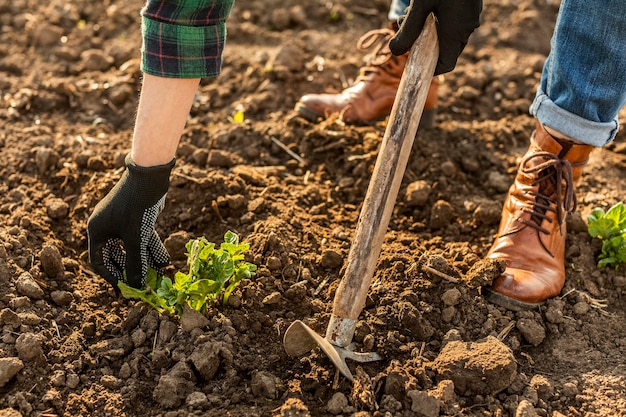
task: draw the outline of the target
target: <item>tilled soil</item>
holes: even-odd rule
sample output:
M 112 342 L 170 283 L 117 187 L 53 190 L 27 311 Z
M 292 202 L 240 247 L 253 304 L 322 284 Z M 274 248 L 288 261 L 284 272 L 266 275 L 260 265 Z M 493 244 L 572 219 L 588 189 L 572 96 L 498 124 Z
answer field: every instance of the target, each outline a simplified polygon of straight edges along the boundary
M 339 375 L 319 348 L 299 358 L 288 357 L 283 348 L 284 330 L 297 319 L 324 335 L 386 122 L 351 127 L 334 118 L 315 124 L 296 116 L 292 109 L 302 93 L 339 91 L 353 80 L 365 53 L 354 48 L 360 34 L 386 25 L 387 1 L 340 0 L 336 2 L 253 0 L 234 5 L 221 77 L 203 82 L 180 144 L 165 209 L 156 225 L 173 258 L 167 274 L 185 269 L 184 242 L 200 235 L 217 244 L 230 229 L 251 245 L 247 259 L 258 266 L 257 276 L 241 284 L 227 305 L 214 305 L 204 317 L 164 317 L 140 303 L 124 299 L 88 268 L 86 221 L 94 206 L 119 179 L 130 143 L 139 86 L 140 0 L 62 1 L 13 0 L 0 3 L 0 143 L 3 159 L 0 187 L 0 416 L 19 416 L 407 416 L 626 416 L 626 302 L 624 269 L 600 269 L 595 265 L 601 244 L 586 233 L 586 217 L 594 207 L 608 208 L 623 199 L 626 152 L 623 131 L 612 146 L 594 151 L 577 190 L 579 211 L 568 219 L 567 278 L 562 294 L 534 312 L 512 312 L 484 301 L 479 288 L 493 270 L 476 271 L 494 238 L 505 196 L 534 125 L 527 112 L 547 53 L 559 2 L 486 0 L 482 24 L 472 37 L 455 71 L 442 77 L 435 127 L 418 132 L 354 341 L 356 351 L 377 351 L 384 359 L 363 365 L 348 362 L 356 378 L 354 385 Z M 246 115 L 242 124 L 232 119 L 239 110 Z

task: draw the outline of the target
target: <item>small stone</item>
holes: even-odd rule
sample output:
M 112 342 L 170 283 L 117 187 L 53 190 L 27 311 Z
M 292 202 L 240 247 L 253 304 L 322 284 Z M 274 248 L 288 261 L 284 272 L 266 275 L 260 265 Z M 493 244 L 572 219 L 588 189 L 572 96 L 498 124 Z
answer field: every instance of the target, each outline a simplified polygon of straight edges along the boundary
M 541 375 L 534 375 L 531 379 L 530 383 L 530 387 L 536 390 L 538 397 L 545 401 L 549 399 L 553 394 L 553 388 L 549 380 L 545 376 Z
M 125 84 L 118 84 L 109 89 L 108 94 L 110 99 L 112 103 L 118 106 L 122 106 L 130 100 L 135 97 L 135 92 L 129 85 Z
M 29 272 L 23 272 L 16 281 L 16 288 L 19 293 L 32 299 L 42 299 L 45 293 Z
M 205 393 L 199 391 L 195 391 L 188 395 L 185 401 L 186 405 L 192 408 L 199 409 L 204 409 L 209 407 L 209 401 Z
M 217 149 L 212 149 L 209 153 L 206 163 L 210 166 L 215 167 L 219 167 L 228 168 L 233 166 L 236 164 L 237 158 L 236 156 L 229 152 Z
M 487 181 L 488 185 L 494 188 L 498 192 L 503 193 L 507 192 L 511 183 L 511 179 L 506 175 L 500 173 L 496 171 L 491 171 L 488 175 L 488 179 Z
M 191 383 L 182 378 L 166 374 L 161 376 L 158 383 L 153 392 L 153 399 L 161 406 L 165 408 L 170 408 L 175 407 L 181 404 L 182 400 L 186 398 L 186 394 Z
M 204 381 L 209 381 L 213 379 L 220 365 L 221 361 L 220 353 L 221 349 L 221 344 L 216 342 L 207 342 L 196 347 L 190 357 L 190 362 L 202 377 Z
M 278 304 L 281 301 L 282 297 L 280 293 L 278 292 L 273 292 L 264 298 L 262 302 L 266 305 Z
M 87 168 L 94 171 L 102 171 L 106 170 L 108 166 L 106 162 L 101 156 L 97 155 L 95 156 L 90 157 L 87 161 Z
M 0 324 L 4 324 L 9 325 L 13 327 L 17 327 L 22 324 L 17 313 L 8 308 L 4 309 L 0 310 Z
M 33 34 L 33 45 L 43 47 L 48 47 L 58 43 L 63 35 L 63 28 L 54 25 L 46 24 L 38 25 L 38 26 Z
M 50 277 L 55 277 L 64 271 L 64 267 L 61 254 L 56 246 L 49 244 L 44 244 L 40 252 L 39 256 L 42 266 L 44 272 Z
M 489 226 L 493 225 L 498 224 L 501 218 L 502 206 L 499 201 L 484 201 L 479 203 L 473 213 L 473 217 L 475 225 L 482 225 Z
M 330 269 L 334 269 L 340 267 L 343 263 L 343 259 L 341 255 L 335 251 L 330 249 L 326 249 L 322 254 L 321 259 L 321 263 L 322 267 Z
M 66 375 L 66 386 L 71 389 L 75 389 L 80 383 L 80 376 L 74 373 L 70 374 Z
M 186 245 L 190 238 L 190 234 L 186 231 L 182 230 L 173 233 L 166 238 L 163 243 L 170 256 L 172 260 L 184 260 L 186 257 Z
M 159 344 L 164 344 L 168 342 L 174 335 L 178 330 L 178 325 L 172 321 L 166 320 L 161 320 L 159 327 L 158 340 Z
M 199 312 L 193 309 L 185 302 L 183 313 L 180 321 L 182 330 L 186 332 L 190 332 L 197 328 L 206 328 L 209 324 L 209 320 L 206 316 Z
M 68 217 L 69 211 L 69 205 L 63 200 L 59 198 L 52 198 L 47 200 L 45 204 L 46 206 L 46 210 L 47 214 L 51 219 L 56 220 L 62 220 Z
M 280 417 L 311 417 L 311 414 L 304 402 L 298 398 L 288 398 L 282 406 L 280 410 Z
M 432 206 L 431 211 L 430 220 L 429 224 L 432 229 L 440 229 L 448 226 L 453 223 L 455 217 L 454 210 L 453 206 L 448 202 L 443 200 L 439 200 Z
M 429 183 L 423 180 L 419 180 L 411 183 L 407 186 L 405 193 L 405 199 L 407 206 L 412 207 L 421 207 L 425 206 L 428 201 L 431 191 L 431 187 Z
M 267 258 L 266 264 L 269 270 L 273 272 L 277 272 L 281 270 L 282 268 L 282 264 L 280 258 L 279 258 L 275 256 L 271 256 Z
M 136 348 L 140 347 L 146 341 L 147 337 L 146 333 L 140 328 L 137 328 L 136 330 L 132 332 L 131 337 L 132 343 L 133 341 L 133 346 Z
M 331 398 L 328 402 L 326 408 L 328 412 L 334 415 L 337 415 L 343 412 L 344 408 L 348 407 L 348 400 L 346 396 L 340 392 L 336 392 Z
M 105 375 L 101 377 L 100 382 L 105 388 L 112 390 L 119 390 L 123 385 L 124 384 L 122 380 L 112 375 Z
M 31 299 L 27 296 L 20 296 L 14 298 L 9 301 L 9 306 L 14 310 L 24 309 L 29 308 L 31 304 Z
M 42 342 L 41 337 L 33 333 L 23 333 L 18 338 L 15 345 L 18 355 L 22 360 L 27 362 L 32 361 L 40 363 L 45 363 L 46 359 L 43 353 Z
M 241 307 L 242 303 L 242 299 L 241 295 L 237 294 L 234 294 L 230 293 L 232 294 L 228 297 L 227 304 L 231 307 L 238 309 Z
M 23 361 L 16 357 L 7 357 L 5 358 L 0 358 L 0 388 L 4 387 L 24 366 Z
M 453 381 L 449 380 L 442 380 L 437 386 L 431 393 L 433 395 L 445 404 L 452 404 L 457 400 L 456 395 L 454 389 L 454 385 Z
M 578 316 L 582 316 L 586 315 L 589 311 L 590 310 L 590 306 L 587 302 L 583 301 L 578 301 L 573 307 L 573 312 Z
M 456 310 L 453 306 L 449 306 L 442 309 L 441 316 L 442 320 L 446 323 L 450 323 L 453 321 L 456 314 Z
M 453 289 L 448 290 L 442 294 L 441 298 L 445 306 L 454 306 L 460 303 L 462 295 L 460 291 L 455 288 L 451 288 Z
M 37 149 L 35 153 L 35 162 L 38 169 L 39 174 L 41 175 L 45 174 L 48 169 L 55 165 L 59 159 L 59 156 L 57 152 L 50 148 L 41 146 Z
M 416 416 L 421 417 L 435 417 L 439 416 L 441 405 L 441 401 L 437 398 L 424 391 L 412 390 L 407 392 L 407 396 L 412 400 L 411 411 L 415 413 Z
M 243 195 L 239 194 L 228 196 L 227 195 L 226 200 L 229 209 L 234 210 L 240 210 L 246 207 L 246 199 Z
M 259 214 L 260 213 L 264 211 L 266 206 L 265 201 L 263 198 L 259 197 L 248 202 L 248 204 L 247 208 L 250 212 Z
M 292 72 L 298 72 L 304 69 L 306 61 L 302 48 L 294 44 L 286 44 L 280 48 L 274 57 L 270 58 L 266 65 L 270 68 L 277 69 L 285 69 Z
M 262 397 L 269 399 L 276 399 L 278 394 L 278 387 L 277 380 L 279 379 L 272 374 L 266 371 L 257 371 L 252 377 L 251 384 L 251 388 L 252 392 L 255 396 Z
M 101 50 L 97 49 L 90 49 L 81 53 L 82 66 L 83 70 L 88 71 L 106 71 L 112 66 L 114 62 L 113 58 L 108 55 Z
M 515 417 L 538 417 L 538 415 L 533 405 L 530 401 L 526 400 L 521 400 L 517 408 L 515 413 Z
M 289 27 L 291 19 L 288 10 L 284 8 L 274 8 L 271 13 L 271 23 L 274 29 L 280 31 L 287 29 Z
M 575 382 L 568 382 L 563 385 L 562 394 L 567 397 L 572 398 L 579 394 L 578 384 Z
M 60 306 L 66 306 L 70 304 L 73 300 L 73 294 L 67 291 L 56 290 L 51 292 L 51 297 L 54 303 L 55 303 Z
M 538 322 L 530 319 L 522 318 L 518 321 L 516 326 L 522 335 L 528 342 L 534 346 L 537 346 L 542 343 L 546 336 L 546 331 L 544 327 Z

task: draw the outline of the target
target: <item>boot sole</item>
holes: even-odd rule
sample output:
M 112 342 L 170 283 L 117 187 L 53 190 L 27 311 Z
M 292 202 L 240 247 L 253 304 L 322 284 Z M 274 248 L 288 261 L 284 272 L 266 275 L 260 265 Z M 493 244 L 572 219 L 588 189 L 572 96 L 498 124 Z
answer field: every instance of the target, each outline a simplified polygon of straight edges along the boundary
M 300 103 L 296 103 L 295 108 L 298 114 L 307 120 L 311 122 L 317 122 L 319 118 L 320 119 L 324 119 L 323 115 L 320 114 L 314 111 Z
M 323 115 L 314 111 L 300 103 L 296 103 L 295 107 L 295 111 L 301 116 L 307 120 L 311 122 L 316 122 L 321 119 L 325 119 Z M 433 128 L 437 111 L 437 107 L 429 109 L 424 109 L 422 115 L 418 128 L 419 129 L 429 129 Z M 359 125 L 370 125 L 378 121 L 383 120 L 386 116 L 381 118 L 367 122 L 362 121 L 357 123 L 352 124 Z
M 535 303 L 531 303 L 518 300 L 499 293 L 488 287 L 482 287 L 481 293 L 486 300 L 492 303 L 506 308 L 513 311 L 525 311 L 537 309 L 543 304 L 543 302 Z

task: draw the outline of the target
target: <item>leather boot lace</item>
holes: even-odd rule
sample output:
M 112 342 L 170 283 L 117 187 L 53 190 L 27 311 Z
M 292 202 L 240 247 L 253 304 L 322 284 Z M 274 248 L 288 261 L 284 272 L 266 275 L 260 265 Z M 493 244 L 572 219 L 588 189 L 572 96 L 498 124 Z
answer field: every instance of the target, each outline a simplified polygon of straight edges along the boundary
M 397 59 L 391 52 L 388 45 L 389 41 L 395 33 L 392 29 L 378 29 L 366 33 L 357 41 L 357 48 L 360 50 L 366 50 L 375 45 L 375 49 L 367 56 L 367 64 L 361 70 L 357 80 L 371 75 L 375 73 L 379 73 L 381 70 L 390 73 L 394 64 L 397 64 Z M 392 65 L 384 65 L 389 63 Z
M 573 177 L 572 166 L 581 166 L 585 164 L 573 164 L 569 161 L 560 158 L 556 155 L 548 152 L 537 152 L 528 156 L 521 161 L 520 170 L 523 174 L 536 175 L 531 185 L 534 187 L 538 185 L 537 191 L 528 191 L 535 200 L 523 207 L 522 211 L 530 214 L 530 219 L 520 218 L 519 221 L 526 225 L 535 229 L 540 233 L 549 234 L 549 230 L 541 226 L 542 222 L 546 219 L 549 223 L 553 221 L 548 212 L 555 213 L 560 232 L 565 214 L 575 212 L 577 205 Z M 537 165 L 529 164 L 536 158 L 545 160 Z M 544 250 L 551 252 L 544 244 Z

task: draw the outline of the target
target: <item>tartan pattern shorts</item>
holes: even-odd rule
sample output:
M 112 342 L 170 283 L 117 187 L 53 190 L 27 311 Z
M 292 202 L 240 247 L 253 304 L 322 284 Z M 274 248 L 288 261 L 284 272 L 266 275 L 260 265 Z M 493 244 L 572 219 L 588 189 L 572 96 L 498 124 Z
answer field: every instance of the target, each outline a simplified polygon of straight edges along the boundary
M 223 50 L 226 38 L 226 22 L 235 0 L 147 0 L 146 6 L 141 10 L 142 22 L 142 57 L 141 68 L 144 73 L 167 78 L 208 78 L 217 76 L 221 72 Z

